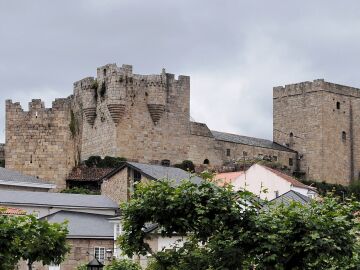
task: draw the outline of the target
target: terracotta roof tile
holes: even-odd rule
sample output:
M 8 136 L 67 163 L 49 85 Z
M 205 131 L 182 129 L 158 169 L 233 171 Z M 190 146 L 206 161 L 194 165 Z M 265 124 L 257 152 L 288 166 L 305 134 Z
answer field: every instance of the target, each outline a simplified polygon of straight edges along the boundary
M 0 206 L 0 215 L 25 215 L 26 213 L 27 212 L 21 209 L 16 208 L 12 208 L 4 207 Z
M 66 180 L 85 181 L 98 181 L 115 169 L 113 168 L 101 168 L 82 166 L 78 166 L 73 169 L 68 176 Z
M 232 184 L 235 179 L 244 173 L 243 171 L 238 171 L 236 172 L 232 172 L 222 173 L 216 174 L 215 179 L 215 180 L 219 186 L 224 186 L 228 184 Z

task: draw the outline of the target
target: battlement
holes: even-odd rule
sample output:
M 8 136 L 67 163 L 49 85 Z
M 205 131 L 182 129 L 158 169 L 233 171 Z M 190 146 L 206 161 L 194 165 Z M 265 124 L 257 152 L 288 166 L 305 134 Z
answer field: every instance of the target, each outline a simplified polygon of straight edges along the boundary
M 273 90 L 273 98 L 279 98 L 289 96 L 300 95 L 313 92 L 324 91 L 331 92 L 337 94 L 351 96 L 356 97 L 360 97 L 360 89 L 358 88 L 327 82 L 323 79 L 317 79 L 312 82 L 308 81 L 299 83 L 282 86 L 274 87 Z
M 71 96 L 67 98 L 60 98 L 54 99 L 56 100 L 52 102 L 52 107 L 50 108 L 46 108 L 44 102 L 40 99 L 32 99 L 32 101 L 28 103 L 28 109 L 26 112 L 21 106 L 20 102 L 15 102 L 14 104 L 12 100 L 6 100 L 6 110 L 9 111 L 26 113 L 37 112 L 37 113 L 44 112 L 62 111 L 67 110 L 71 104 L 71 102 L 72 96 Z

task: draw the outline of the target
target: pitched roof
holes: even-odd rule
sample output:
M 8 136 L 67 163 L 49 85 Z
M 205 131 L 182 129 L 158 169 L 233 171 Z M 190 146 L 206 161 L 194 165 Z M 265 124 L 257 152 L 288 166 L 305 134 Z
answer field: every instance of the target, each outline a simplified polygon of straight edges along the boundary
M 258 164 L 256 164 L 270 171 L 278 176 L 282 178 L 291 184 L 292 186 L 301 188 L 310 189 L 316 191 L 316 188 L 306 185 L 302 183 L 296 179 L 286 174 L 274 169 L 270 168 L 269 167 Z
M 68 176 L 66 180 L 81 181 L 98 181 L 102 179 L 103 177 L 115 169 L 113 168 L 103 168 L 91 167 L 83 166 L 79 166 L 74 168 L 73 169 Z
M 113 216 L 89 213 L 77 212 L 61 210 L 55 213 L 43 217 L 40 219 L 45 219 L 52 223 L 58 223 L 62 222 L 66 220 L 69 222 L 68 225 L 69 234 L 68 234 L 67 238 L 105 238 L 114 239 L 114 231 L 113 224 L 109 222 L 108 218 Z
M 293 152 L 297 152 L 296 151 L 269 140 L 251 137 L 234 134 L 216 131 L 211 131 L 216 140 L 224 141 L 229 142 L 247 145 L 265 148 L 268 148 L 281 151 Z
M 153 180 L 163 180 L 161 179 L 174 180 L 178 184 L 185 179 L 190 179 L 194 183 L 199 184 L 203 179 L 179 168 L 163 166 L 157 165 L 145 164 L 133 162 L 124 162 L 124 164 L 118 168 L 114 170 L 103 178 L 109 178 L 114 175 L 125 167 L 128 166 L 134 169 L 139 172 L 146 177 Z
M 0 215 L 25 215 L 26 213 L 27 212 L 21 209 L 15 208 L 11 208 L 0 206 Z
M 271 202 L 289 204 L 293 201 L 305 204 L 309 203 L 311 200 L 310 198 L 293 190 L 291 190 L 287 192 L 272 200 L 271 201 Z
M 223 186 L 227 184 L 232 184 L 235 179 L 244 173 L 243 171 L 239 171 L 237 172 L 231 172 L 223 173 L 219 173 L 215 175 L 215 179 L 217 182 L 217 183 L 219 186 Z
M 49 189 L 57 187 L 53 184 L 48 182 L 43 181 L 35 177 L 22 174 L 22 173 L 12 170 L 0 167 L 0 185 L 22 186 L 27 187 L 33 187 Z
M 105 209 L 103 208 L 117 209 L 118 205 L 107 197 L 102 195 L 88 195 L 78 194 L 56 193 L 39 192 L 21 191 L 16 191 L 0 190 L 0 204 L 9 205 L 30 205 L 49 206 L 66 207 L 89 208 L 98 208 Z

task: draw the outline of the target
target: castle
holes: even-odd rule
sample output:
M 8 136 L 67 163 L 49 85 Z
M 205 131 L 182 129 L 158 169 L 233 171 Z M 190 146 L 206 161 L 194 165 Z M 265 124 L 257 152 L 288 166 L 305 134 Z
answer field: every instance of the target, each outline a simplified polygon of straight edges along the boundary
M 25 111 L 18 103 L 14 103 L 10 100 L 6 100 L 6 140 L 5 151 L 6 167 L 56 183 L 59 189 L 65 188 L 65 179 L 72 168 L 92 155 L 125 157 L 129 160 L 147 163 L 168 165 L 190 160 L 199 165 L 219 166 L 253 158 L 264 158 L 281 163 L 291 171 L 307 178 L 323 180 L 345 184 L 357 179 L 360 169 L 360 157 L 356 150 L 360 148 L 360 125 L 355 125 L 360 116 L 359 89 L 327 83 L 321 80 L 274 88 L 274 141 L 255 138 L 209 130 L 206 124 L 190 121 L 190 77 L 181 75 L 177 78 L 164 70 L 158 75 L 144 75 L 134 74 L 130 65 L 118 67 L 114 63 L 97 68 L 97 78 L 88 77 L 74 83 L 73 95 L 63 99 L 56 99 L 50 108 L 46 108 L 41 100 L 32 100 L 29 104 L 29 110 Z

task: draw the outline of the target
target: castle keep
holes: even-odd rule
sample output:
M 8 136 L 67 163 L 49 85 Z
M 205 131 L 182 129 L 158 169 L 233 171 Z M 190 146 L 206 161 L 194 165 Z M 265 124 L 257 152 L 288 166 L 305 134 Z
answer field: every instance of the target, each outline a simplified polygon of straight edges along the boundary
M 359 93 L 358 89 L 327 83 L 321 80 L 274 88 L 274 142 L 267 140 L 209 130 L 206 124 L 190 121 L 190 77 L 181 75 L 177 77 L 163 70 L 159 75 L 141 75 L 133 73 L 132 66 L 109 64 L 97 69 L 97 76 L 85 78 L 74 83 L 73 95 L 67 98 L 54 100 L 52 108 L 45 108 L 42 100 L 33 100 L 26 111 L 17 103 L 6 101 L 6 142 L 5 151 L 6 167 L 56 183 L 59 189 L 65 188 L 65 178 L 74 166 L 93 155 L 123 157 L 133 161 L 156 164 L 167 163 L 174 164 L 191 159 L 196 165 L 209 164 L 215 167 L 255 158 L 264 158 L 281 163 L 292 171 L 309 178 L 343 183 L 347 183 L 358 177 L 360 158 L 356 153 L 360 143 L 357 139 L 360 129 L 355 124 L 360 116 Z

